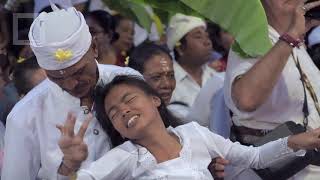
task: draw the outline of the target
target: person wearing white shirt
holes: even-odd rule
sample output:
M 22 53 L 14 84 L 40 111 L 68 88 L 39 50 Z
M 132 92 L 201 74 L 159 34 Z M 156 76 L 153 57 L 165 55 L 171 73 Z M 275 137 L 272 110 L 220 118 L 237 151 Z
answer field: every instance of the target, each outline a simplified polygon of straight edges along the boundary
M 184 15 L 179 13 L 172 17 L 169 23 L 167 33 L 167 45 L 170 50 L 174 52 L 175 59 L 174 66 L 176 82 L 176 88 L 173 94 L 171 102 L 175 104 L 176 102 L 185 104 L 186 106 L 177 111 L 184 115 L 181 117 L 185 117 L 188 110 L 191 107 L 201 88 L 206 82 L 209 79 L 213 76 L 220 76 L 213 70 L 207 64 L 210 59 L 212 50 L 212 44 L 208 36 L 206 29 L 206 23 L 201 19 L 197 17 Z M 220 78 L 224 78 L 222 74 Z
M 146 83 L 143 79 L 131 76 L 116 76 L 108 85 L 97 88 L 96 104 L 98 120 L 102 127 L 109 136 L 114 146 L 119 145 L 107 153 L 101 158 L 91 164 L 88 168 L 80 169 L 77 174 L 77 180 L 103 180 L 118 179 L 131 180 L 135 179 L 144 180 L 157 180 L 161 179 L 174 180 L 180 179 L 189 180 L 213 180 L 212 176 L 207 168 L 212 158 L 219 156 L 224 157 L 229 160 L 231 164 L 247 167 L 263 168 L 271 165 L 286 157 L 300 155 L 306 152 L 299 149 L 312 149 L 320 146 L 320 129 L 316 129 L 309 133 L 304 133 L 277 140 L 259 147 L 248 147 L 235 143 L 211 132 L 206 128 L 194 122 L 177 127 L 176 119 L 170 114 L 165 105 L 155 90 Z M 61 130 L 61 134 L 60 140 L 69 138 L 74 139 L 70 134 L 74 133 L 73 124 L 75 122 L 68 118 Z M 85 131 L 87 124 L 76 134 L 81 136 Z M 80 151 L 76 153 L 80 156 L 85 156 L 86 152 Z M 64 147 L 60 146 L 63 152 Z M 309 142 L 304 140 L 309 138 Z
M 212 131 L 228 139 L 230 134 L 231 121 L 230 117 L 229 110 L 226 106 L 224 101 L 223 84 L 223 79 L 217 76 L 213 76 L 212 78 L 208 80 L 204 86 L 201 89 L 192 106 L 191 107 L 186 119 L 187 122 L 195 121 L 201 125 L 207 127 Z
M 304 1 L 292 1 L 289 6 L 285 0 L 261 0 L 262 4 L 268 18 L 269 30 L 269 37 L 273 46 L 264 56 L 252 58 L 243 58 L 233 51 L 230 52 L 225 82 L 225 88 L 224 92 L 226 105 L 233 113 L 233 120 L 236 130 L 243 132 L 236 135 L 244 141 L 243 143 L 251 144 L 261 137 L 267 132 L 288 121 L 292 121 L 299 124 L 303 124 L 304 116 L 303 110 L 305 97 L 304 90 L 297 64 L 298 61 L 304 74 L 310 82 L 314 90 L 315 96 L 320 97 L 320 73 L 310 58 L 301 40 L 307 30 L 306 25 L 308 25 L 304 16 L 307 10 L 320 5 L 319 1 L 305 4 Z M 320 126 L 320 120 L 319 112 L 316 108 L 317 104 L 311 96 L 311 91 L 306 86 L 306 96 L 309 112 L 307 129 L 314 129 Z M 310 165 L 295 175 L 292 179 L 318 179 L 320 176 L 320 168 L 315 166 Z M 254 134 L 249 132 L 255 132 Z
M 99 65 L 95 59 L 98 56 L 96 44 L 92 39 L 87 25 L 82 14 L 74 8 L 64 9 L 60 10 L 53 5 L 53 12 L 49 13 L 41 13 L 35 20 L 31 26 L 29 34 L 30 44 L 33 51 L 41 68 L 45 70 L 48 78 L 32 90 L 16 105 L 8 116 L 5 137 L 4 159 L 1 180 L 10 180 L 21 179 L 25 180 L 46 179 L 52 180 L 61 179 L 69 179 L 70 171 L 77 169 L 81 166 L 85 167 L 91 162 L 101 157 L 104 152 L 108 151 L 111 147 L 108 137 L 103 131 L 96 120 L 93 120 L 84 136 L 84 140 L 87 144 L 88 156 L 84 159 L 77 157 L 73 157 L 69 159 L 65 158 L 63 152 L 59 149 L 58 142 L 60 133 L 56 126 L 63 123 L 70 111 L 77 117 L 74 128 L 78 129 L 91 110 L 94 112 L 93 99 L 93 91 L 97 85 L 109 82 L 115 76 L 121 74 L 130 74 L 141 75 L 137 72 L 129 68 L 124 68 L 108 65 Z

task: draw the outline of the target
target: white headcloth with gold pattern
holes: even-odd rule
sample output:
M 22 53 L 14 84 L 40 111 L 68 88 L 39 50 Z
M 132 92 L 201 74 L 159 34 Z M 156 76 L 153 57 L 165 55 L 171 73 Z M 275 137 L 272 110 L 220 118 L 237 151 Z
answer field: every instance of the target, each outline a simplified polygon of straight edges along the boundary
M 36 18 L 32 24 L 30 29 L 29 34 L 30 45 L 33 51 L 37 58 L 38 63 L 43 69 L 50 70 L 59 70 L 64 69 L 73 65 L 80 61 L 80 60 L 86 53 L 90 47 L 92 38 L 85 20 L 82 14 L 73 7 L 66 9 L 58 9 L 55 5 L 51 4 L 53 11 L 49 13 L 43 12 Z

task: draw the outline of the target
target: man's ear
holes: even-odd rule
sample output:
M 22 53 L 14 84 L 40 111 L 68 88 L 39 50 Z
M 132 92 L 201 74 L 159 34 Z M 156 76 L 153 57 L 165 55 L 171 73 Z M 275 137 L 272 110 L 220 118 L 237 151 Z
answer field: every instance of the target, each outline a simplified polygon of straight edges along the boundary
M 99 56 L 98 49 L 98 43 L 96 37 L 93 37 L 92 40 L 92 44 L 91 45 L 94 55 L 94 56 L 96 60 Z
M 152 96 L 152 98 L 153 102 L 156 107 L 160 107 L 161 103 L 161 99 L 160 98 L 156 96 Z
M 181 45 L 176 47 L 175 48 L 175 49 L 180 57 L 183 56 L 184 52 L 183 54 L 183 49 Z

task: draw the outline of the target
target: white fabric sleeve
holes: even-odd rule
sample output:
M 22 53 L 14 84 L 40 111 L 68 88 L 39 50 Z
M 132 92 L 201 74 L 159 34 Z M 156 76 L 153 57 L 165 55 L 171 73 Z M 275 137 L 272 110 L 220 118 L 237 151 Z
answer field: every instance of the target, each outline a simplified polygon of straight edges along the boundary
M 210 123 L 209 121 L 211 112 L 212 110 L 210 104 L 211 101 L 216 94 L 223 86 L 223 82 L 224 80 L 218 76 L 214 75 L 209 79 L 201 89 L 199 93 L 194 102 L 190 108 L 189 112 L 186 118 L 188 122 L 195 121 L 199 123 L 200 125 L 204 126 L 209 127 Z
M 133 155 L 128 152 L 116 147 L 108 152 L 102 157 L 96 161 L 92 163 L 91 164 L 88 168 L 79 170 L 77 174 L 77 180 L 107 180 L 116 179 L 127 180 L 132 179 L 131 175 L 129 174 L 132 172 L 132 168 L 136 165 L 137 161 L 137 159 L 133 157 Z
M 34 125 L 30 122 L 25 122 L 32 117 L 27 117 L 34 113 L 21 113 L 19 114 L 12 114 L 8 116 L 7 120 L 5 136 L 5 143 L 4 154 L 3 167 L 1 177 L 2 180 L 16 180 L 20 179 L 29 180 L 35 180 L 40 167 L 40 154 L 39 149 L 38 138 L 35 132 Z
M 254 168 L 259 169 L 271 166 L 273 164 L 289 157 L 295 156 L 299 156 L 305 152 L 304 150 L 295 152 L 287 146 L 287 142 L 288 138 L 284 138 L 273 141 L 263 145 L 259 147 L 247 146 L 242 145 L 238 142 L 234 143 L 229 140 L 222 137 L 218 135 L 213 133 L 206 128 L 194 123 L 196 128 L 203 138 L 205 142 L 212 157 L 213 158 L 220 156 L 230 161 L 231 165 L 240 166 L 246 168 Z
M 244 59 L 231 50 L 230 49 L 228 60 L 228 66 L 225 77 L 224 88 L 224 95 L 226 104 L 230 110 L 236 114 L 242 114 L 242 115 L 247 117 L 251 117 L 254 112 L 244 112 L 238 109 L 232 98 L 232 86 L 234 81 L 237 77 L 246 73 L 246 72 L 259 60 L 254 58 L 250 59 Z

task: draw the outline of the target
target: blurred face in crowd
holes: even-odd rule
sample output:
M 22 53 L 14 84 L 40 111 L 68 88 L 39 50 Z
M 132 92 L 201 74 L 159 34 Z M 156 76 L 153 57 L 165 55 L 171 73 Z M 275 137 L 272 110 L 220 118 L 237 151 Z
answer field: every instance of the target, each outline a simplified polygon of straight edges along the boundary
M 221 42 L 224 49 L 228 50 L 232 47 L 231 46 L 234 42 L 234 37 L 229 33 L 223 30 L 220 32 L 221 40 L 223 42 Z
M 97 56 L 97 51 L 95 43 L 92 44 L 88 51 L 81 59 L 81 60 L 72 66 L 62 70 L 46 70 L 47 75 L 50 80 L 54 82 L 58 85 L 63 89 L 72 95 L 79 98 L 86 97 L 92 93 L 95 87 L 97 80 L 97 64 L 95 60 Z
M 92 36 L 96 39 L 98 44 L 98 48 L 101 47 L 110 46 L 110 43 L 111 39 L 109 34 L 104 31 L 103 27 L 101 27 L 97 21 L 89 16 L 89 17 L 86 18 L 87 25 L 89 26 L 89 29 Z
M 140 140 L 143 136 L 144 133 L 151 124 L 158 123 L 162 123 L 158 109 L 161 104 L 161 100 L 156 96 L 148 95 L 142 90 L 135 86 L 131 85 L 124 84 L 120 84 L 113 87 L 110 91 L 105 98 L 104 102 L 105 106 L 105 111 L 111 122 L 116 130 L 123 136 L 132 140 Z M 155 121 L 159 118 L 159 122 Z
M 212 50 L 212 44 L 209 38 L 209 36 L 205 28 L 206 27 L 197 27 L 185 35 L 185 44 L 182 44 L 179 48 L 178 52 L 180 52 L 181 56 L 181 58 L 185 59 L 189 59 L 191 64 L 201 65 L 207 62 L 210 58 Z
M 174 74 L 173 63 L 171 59 L 167 54 L 161 53 L 162 54 L 152 56 L 144 65 L 144 68 L 143 75 L 147 83 L 154 89 L 158 92 L 162 99 L 167 105 L 169 104 L 174 90 L 176 85 L 176 82 Z
M 134 22 L 128 19 L 123 19 L 118 23 L 120 24 L 116 27 L 116 31 L 119 35 L 119 39 L 113 43 L 113 45 L 117 50 L 122 52 L 122 51 L 126 52 L 132 48 L 133 44 L 134 28 Z
M 31 73 L 30 79 L 30 83 L 32 87 L 34 87 L 40 83 L 45 79 L 46 79 L 47 76 L 45 70 L 44 70 L 40 68 Z
M 111 39 L 111 35 L 104 31 L 103 27 L 101 27 L 97 21 L 91 17 L 90 16 L 86 18 L 86 21 L 89 27 L 90 32 L 95 42 L 96 41 L 97 42 L 98 50 L 98 55 L 97 60 L 102 64 L 115 64 L 116 62 L 116 58 L 113 51 L 111 44 L 110 45 Z

